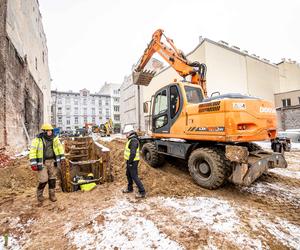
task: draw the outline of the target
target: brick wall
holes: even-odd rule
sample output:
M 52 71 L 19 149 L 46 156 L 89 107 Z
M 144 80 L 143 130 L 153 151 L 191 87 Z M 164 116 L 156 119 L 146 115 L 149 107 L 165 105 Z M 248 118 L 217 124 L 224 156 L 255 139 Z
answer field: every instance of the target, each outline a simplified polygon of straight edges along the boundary
M 277 112 L 279 120 L 279 128 L 283 130 L 290 129 L 300 129 L 300 105 L 290 106 L 292 107 L 281 108 L 277 109 Z
M 35 136 L 39 129 L 43 120 L 43 95 L 42 93 L 29 71 L 27 61 L 21 58 L 12 43 L 6 35 L 5 27 L 2 22 L 5 22 L 5 5 L 1 0 L 0 7 L 0 23 L 1 48 L 0 55 L 0 116 L 0 147 L 6 146 L 10 150 L 15 151 L 19 151 L 26 147 L 31 139 Z M 27 132 L 30 139 L 28 141 Z

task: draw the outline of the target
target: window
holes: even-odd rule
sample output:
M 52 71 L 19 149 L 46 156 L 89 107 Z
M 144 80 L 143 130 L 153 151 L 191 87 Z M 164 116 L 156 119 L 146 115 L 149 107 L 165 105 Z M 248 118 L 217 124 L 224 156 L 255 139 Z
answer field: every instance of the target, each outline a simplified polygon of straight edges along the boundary
M 165 115 L 158 117 L 155 121 L 155 127 L 156 129 L 160 128 L 164 126 L 168 123 L 168 120 L 167 115 Z
M 102 114 L 102 109 L 99 109 L 99 114 Z
M 78 99 L 74 99 L 74 105 L 78 105 Z
M 83 100 L 83 105 L 86 105 L 87 103 L 87 101 L 85 97 Z
M 66 115 L 70 115 L 70 110 L 71 110 L 70 106 L 66 106 Z
M 200 88 L 193 87 L 187 86 L 185 86 L 185 88 L 187 100 L 190 103 L 198 103 L 202 102 L 203 98 L 202 92 Z
M 84 108 L 83 110 L 83 114 L 86 115 L 87 115 L 87 108 Z
M 106 98 L 105 103 L 105 105 L 109 105 L 109 98 Z
M 115 112 L 119 112 L 119 106 L 114 106 L 114 110 Z
M 58 107 L 58 114 L 61 114 L 62 112 L 62 107 Z
M 78 119 L 77 115 L 74 119 L 74 123 L 77 124 L 78 124 Z
M 283 107 L 291 106 L 291 99 L 289 98 L 285 99 L 282 99 L 282 103 Z
M 179 98 L 179 94 L 178 90 L 176 86 L 171 86 L 170 89 L 170 109 L 171 119 L 173 119 L 175 117 L 179 110 L 180 102 Z
M 75 107 L 74 109 L 74 113 L 77 114 L 78 114 L 78 107 Z
M 163 113 L 167 110 L 167 92 L 168 91 L 164 90 L 158 94 L 157 95 L 155 99 L 154 114 L 155 115 L 157 115 Z
M 92 102 L 92 104 L 95 105 L 95 99 L 93 97 Z
M 62 123 L 62 116 L 58 116 L 58 123 Z
M 109 115 L 109 109 L 106 109 L 106 115 Z
M 62 104 L 62 99 L 59 97 L 57 102 L 58 104 Z
M 67 119 L 66 122 L 67 125 L 70 125 L 70 119 Z
M 95 117 L 92 117 L 92 123 L 95 123 Z
M 92 115 L 95 115 L 95 108 L 92 108 Z
M 87 123 L 87 117 L 84 117 L 84 123 Z
M 119 98 L 113 98 L 114 102 L 119 102 Z
M 114 115 L 114 120 L 116 121 L 120 121 L 120 115 Z

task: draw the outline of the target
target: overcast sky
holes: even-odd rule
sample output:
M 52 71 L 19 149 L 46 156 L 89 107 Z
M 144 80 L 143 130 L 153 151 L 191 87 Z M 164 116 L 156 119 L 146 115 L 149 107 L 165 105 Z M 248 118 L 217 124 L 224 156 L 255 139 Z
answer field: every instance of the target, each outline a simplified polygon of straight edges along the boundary
M 216 41 L 223 40 L 262 57 L 277 63 L 283 57 L 292 59 L 300 62 L 300 0 L 253 0 L 249 1 L 233 0 L 154 0 L 150 1 L 134 0 L 39 0 L 49 53 L 49 62 L 52 81 L 52 89 L 77 91 L 85 87 L 93 92 L 98 91 L 105 82 L 122 83 L 124 76 L 130 74 L 132 65 L 136 62 L 142 54 L 154 31 L 159 28 L 164 29 L 167 36 L 173 39 L 177 47 L 187 53 L 196 47 L 200 36 L 206 37 Z

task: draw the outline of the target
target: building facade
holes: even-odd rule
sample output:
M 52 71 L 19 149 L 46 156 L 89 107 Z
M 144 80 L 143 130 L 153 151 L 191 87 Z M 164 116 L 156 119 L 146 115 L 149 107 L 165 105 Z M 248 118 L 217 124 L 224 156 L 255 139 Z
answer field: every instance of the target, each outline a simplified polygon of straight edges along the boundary
M 34 0 L 23 1 L 11 0 L 2 0 L 0 6 L 0 48 L 0 107 L 0 147 L 4 146 L 16 151 L 20 150 L 29 144 L 31 139 L 39 130 L 42 123 L 46 121 L 50 121 L 50 77 L 48 63 L 48 53 L 45 34 L 43 30 L 42 19 L 39 9 L 38 1 Z
M 111 112 L 110 113 L 110 118 L 112 119 L 114 126 L 114 128 L 115 132 L 119 133 L 121 131 L 120 112 L 120 84 L 113 83 L 109 83 L 105 82 L 105 83 L 102 87 L 98 93 L 98 94 L 110 96 L 111 97 L 110 108 Z
M 92 94 L 86 89 L 84 89 L 79 92 L 71 92 L 51 91 L 51 98 L 52 102 L 51 111 L 51 123 L 62 130 L 73 130 L 84 127 L 86 123 L 91 123 L 97 125 L 103 124 L 110 119 L 112 111 L 111 106 L 112 98 L 108 95 L 96 94 Z
M 279 127 L 281 130 L 292 129 L 300 129 L 300 64 L 295 61 L 283 59 L 278 65 L 280 76 L 280 87 L 279 91 L 275 95 L 275 105 L 277 109 L 277 113 L 279 118 Z
M 149 122 L 145 121 L 143 106 L 143 89 L 142 91 L 143 86 L 138 86 L 133 84 L 132 74 L 124 77 L 124 81 L 120 88 L 121 98 L 120 97 L 121 106 L 120 104 L 121 120 L 121 125 L 123 129 L 127 125 L 132 125 L 136 130 L 145 131 L 145 125 Z M 145 67 L 145 70 L 157 71 L 163 68 L 163 63 L 155 58 L 151 58 Z

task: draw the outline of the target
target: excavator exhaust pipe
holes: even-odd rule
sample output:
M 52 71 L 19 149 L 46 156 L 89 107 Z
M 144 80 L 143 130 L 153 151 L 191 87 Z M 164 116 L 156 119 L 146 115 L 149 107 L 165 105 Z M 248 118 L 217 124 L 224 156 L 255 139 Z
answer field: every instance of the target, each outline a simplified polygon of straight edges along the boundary
M 133 79 L 133 83 L 137 85 L 141 85 L 148 86 L 150 83 L 152 79 L 155 75 L 156 72 L 155 71 L 146 70 L 139 72 L 135 72 L 135 70 L 132 74 Z

